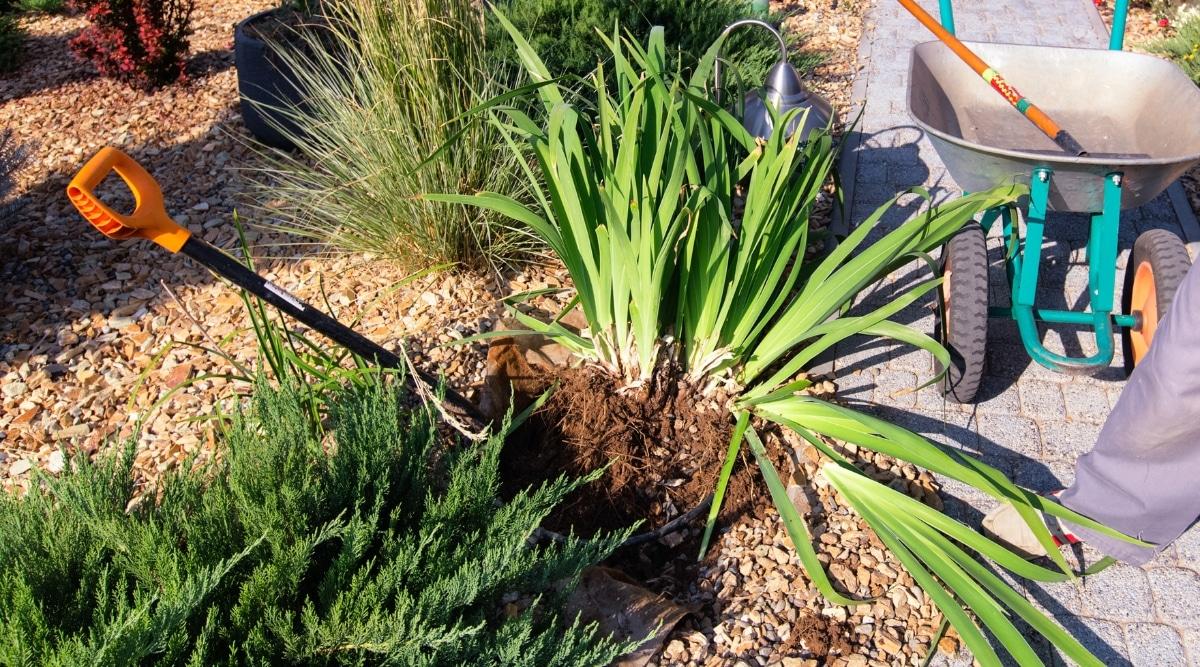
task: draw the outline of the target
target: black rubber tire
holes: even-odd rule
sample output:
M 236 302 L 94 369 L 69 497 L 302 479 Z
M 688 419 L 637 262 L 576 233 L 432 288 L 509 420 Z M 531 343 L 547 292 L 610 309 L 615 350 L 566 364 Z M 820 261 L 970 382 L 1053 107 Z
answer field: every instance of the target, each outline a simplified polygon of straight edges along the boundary
M 1131 313 L 1134 276 L 1140 263 L 1149 263 L 1153 272 L 1158 319 L 1160 323 L 1166 314 L 1191 265 L 1191 261 L 1183 241 L 1174 233 L 1161 229 L 1152 229 L 1140 234 L 1136 240 L 1125 273 L 1122 300 L 1123 313 Z M 1132 373 L 1134 365 L 1131 335 L 1129 328 L 1121 328 L 1125 372 L 1127 376 Z
M 950 400 L 959 403 L 972 403 L 978 391 L 985 367 L 988 320 L 988 297 L 989 287 L 987 249 L 984 231 L 977 222 L 971 222 L 957 233 L 943 248 L 939 265 L 943 275 L 949 265 L 951 272 L 948 289 L 947 328 L 941 321 L 937 323 L 935 336 L 949 351 L 951 364 L 941 382 L 942 393 Z M 936 369 L 941 372 L 941 364 L 935 361 Z

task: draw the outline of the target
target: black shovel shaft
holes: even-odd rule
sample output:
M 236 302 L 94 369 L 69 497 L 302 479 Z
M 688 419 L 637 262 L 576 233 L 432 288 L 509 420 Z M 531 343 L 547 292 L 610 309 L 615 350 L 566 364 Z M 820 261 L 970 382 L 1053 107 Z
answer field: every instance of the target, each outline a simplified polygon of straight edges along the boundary
M 193 235 L 183 245 L 180 251 L 216 273 L 322 334 L 359 356 L 384 368 L 403 370 L 406 365 L 400 357 L 296 297 L 251 270 L 226 253 Z M 445 399 L 455 412 L 471 420 L 473 428 L 482 426 L 484 419 L 477 409 L 464 397 L 446 387 Z M 423 382 L 435 386 L 438 380 L 413 366 L 413 371 Z

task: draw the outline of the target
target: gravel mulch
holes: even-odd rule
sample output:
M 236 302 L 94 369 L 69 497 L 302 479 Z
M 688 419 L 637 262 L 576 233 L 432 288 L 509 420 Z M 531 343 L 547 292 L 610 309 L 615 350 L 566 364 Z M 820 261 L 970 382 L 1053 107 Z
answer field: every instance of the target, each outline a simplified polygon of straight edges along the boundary
M 1144 44 L 1174 35 L 1174 30 L 1170 26 L 1164 27 L 1159 24 L 1159 20 L 1151 10 L 1148 0 L 1135 0 L 1130 3 L 1125 33 L 1125 50 L 1144 52 L 1139 46 Z M 1104 0 L 1096 5 L 1097 9 L 1110 30 L 1113 22 L 1114 4 L 1111 0 Z
M 172 213 L 199 233 L 228 223 L 240 185 L 227 167 L 245 154 L 226 132 L 236 132 L 236 78 L 232 66 L 232 23 L 269 3 L 253 2 L 203 3 L 196 10 L 189 83 L 145 95 L 95 75 L 90 65 L 74 60 L 66 43 L 87 24 L 81 16 L 43 16 L 24 20 L 30 35 L 23 66 L 0 83 L 0 119 L 30 155 L 17 178 L 22 207 L 0 236 L 0 436 L 0 469 L 9 484 L 26 485 L 30 466 L 46 466 L 59 444 L 94 449 L 105 439 L 127 430 L 133 421 L 126 403 L 141 373 L 151 368 L 153 356 L 170 340 L 192 340 L 185 325 L 169 305 L 160 281 L 190 300 L 213 282 L 207 274 L 146 243 L 112 243 L 91 230 L 68 203 L 63 190 L 72 174 L 103 145 L 116 145 L 137 157 L 162 183 Z M 146 468 L 162 467 L 173 449 L 194 449 L 197 429 L 180 425 L 172 436 L 162 427 L 147 433 L 143 441 L 160 443 L 138 455 Z M 180 396 L 164 413 L 194 416 L 208 410 L 198 396 Z M 167 371 L 181 377 L 174 367 L 178 357 L 166 359 Z M 219 306 L 211 316 L 215 326 L 222 315 Z M 154 393 L 156 382 L 149 382 L 142 393 Z
M 207 348 L 217 347 L 241 363 L 254 366 L 255 347 L 239 295 L 190 262 L 144 242 L 116 243 L 99 236 L 80 219 L 62 194 L 69 177 L 99 148 L 112 144 L 135 156 L 161 183 L 171 215 L 207 240 L 228 249 L 237 245 L 232 221 L 247 186 L 234 168 L 252 162 L 238 110 L 232 47 L 233 23 L 274 3 L 263 0 L 201 0 L 196 8 L 189 83 L 145 94 L 98 77 L 69 54 L 65 43 L 85 25 L 81 17 L 48 16 L 23 20 L 30 35 L 26 65 L 0 82 L 0 125 L 12 129 L 31 157 L 17 177 L 23 208 L 0 234 L 0 485 L 13 491 L 28 487 L 33 469 L 61 470 L 61 449 L 94 452 L 139 433 L 135 466 L 144 480 L 152 480 L 189 456 L 211 451 L 211 417 L 220 404 L 228 408 L 246 385 L 225 378 L 232 364 Z M 815 475 L 817 456 L 811 449 L 797 467 L 797 488 L 807 488 L 815 539 L 832 575 L 847 592 L 881 601 L 848 609 L 826 604 L 811 586 L 773 509 L 725 528 L 696 582 L 677 596 L 694 611 L 672 634 L 658 663 L 664 665 L 918 665 L 941 619 L 918 587 L 862 524 Z M 504 314 L 497 300 L 514 292 L 569 284 L 561 267 L 535 267 L 506 276 L 430 275 L 399 288 L 404 274 L 368 257 L 303 257 L 252 230 L 248 235 L 267 249 L 257 263 L 266 276 L 314 304 L 328 297 L 335 315 L 389 348 L 404 338 L 416 364 L 445 373 L 456 388 L 474 388 L 482 381 L 484 345 L 442 346 L 459 338 L 492 329 Z M 808 45 L 829 55 L 810 79 L 811 86 L 841 109 L 848 110 L 864 1 L 790 0 L 774 4 L 793 13 L 785 27 L 809 35 Z M 932 504 L 939 502 L 930 477 L 882 458 L 872 461 L 878 475 Z M 953 653 L 952 637 L 941 646 Z
M 831 102 L 843 122 L 850 120 L 847 115 L 851 110 L 852 85 L 858 70 L 857 59 L 858 46 L 862 31 L 862 16 L 867 4 L 865 0 L 775 0 L 771 8 L 790 14 L 783 24 L 786 30 L 807 36 L 803 48 L 820 52 L 826 57 L 805 82 Z
M 160 181 L 172 217 L 212 243 L 230 249 L 237 245 L 232 221 L 246 187 L 235 167 L 253 160 L 238 110 L 232 47 L 233 24 L 247 15 L 274 5 L 263 0 L 208 0 L 197 5 L 188 83 L 146 94 L 97 76 L 68 52 L 67 41 L 86 25 L 80 16 L 43 16 L 24 20 L 30 36 L 25 65 L 0 82 L 0 125 L 11 129 L 30 157 L 17 175 L 17 195 L 24 204 L 0 234 L 0 481 L 6 487 L 26 487 L 33 468 L 58 469 L 63 464 L 59 448 L 94 450 L 129 436 L 142 421 L 136 466 L 148 480 L 203 447 L 212 430 L 201 421 L 214 413 L 216 406 L 246 387 L 219 377 L 197 382 L 196 378 L 229 374 L 232 366 L 219 356 L 188 346 L 221 347 L 240 362 L 253 361 L 255 346 L 239 296 L 200 267 L 146 242 L 117 243 L 101 237 L 82 220 L 64 197 L 66 182 L 98 148 L 111 144 L 133 155 Z M 488 327 L 499 313 L 495 299 L 511 291 L 561 280 L 552 269 L 502 279 L 455 275 L 426 277 L 400 290 L 392 290 L 405 276 L 391 267 L 364 257 L 294 258 L 286 246 L 265 243 L 259 266 L 271 279 L 318 304 L 323 290 L 344 320 L 360 317 L 359 330 L 377 340 L 394 342 L 410 334 L 414 361 L 433 369 L 442 364 L 455 385 L 465 386 L 482 371 L 482 355 L 422 350 Z M 250 230 L 250 241 L 275 241 Z M 169 399 L 151 413 L 150 408 L 174 389 Z
M 777 513 L 771 508 L 757 520 L 739 522 L 724 533 L 714 548 L 716 555 L 705 562 L 698 579 L 681 597 L 695 611 L 672 632 L 658 661 L 658 666 L 773 665 L 800 667 L 823 664 L 845 667 L 922 664 L 943 618 L 930 599 L 866 525 L 816 471 L 828 459 L 806 443 L 792 442 L 798 461 L 790 482 L 789 495 L 807 517 L 819 557 L 838 589 L 854 598 L 876 600 L 849 608 L 831 604 L 822 597 L 809 578 Z M 856 459 L 869 475 L 940 509 L 942 505 L 934 478 L 914 467 L 849 445 L 837 448 L 850 459 Z M 938 650 L 954 655 L 959 646 L 951 631 L 938 644 Z

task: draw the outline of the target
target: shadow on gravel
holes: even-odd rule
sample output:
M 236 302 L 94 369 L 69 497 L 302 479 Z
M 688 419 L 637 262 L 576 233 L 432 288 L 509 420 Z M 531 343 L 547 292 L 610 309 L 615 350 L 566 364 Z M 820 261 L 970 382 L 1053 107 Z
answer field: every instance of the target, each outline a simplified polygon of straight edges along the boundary
M 22 61 L 17 70 L 0 77 L 0 103 L 16 100 L 44 91 L 55 89 L 67 84 L 95 79 L 98 75 L 92 66 L 75 58 L 69 49 L 69 41 L 81 32 L 77 30 L 64 35 L 42 35 L 28 36 L 24 39 Z
M 188 76 L 192 78 L 201 78 L 230 69 L 236 64 L 233 49 L 215 49 L 194 54 L 190 57 L 186 66 Z
M 97 345 L 120 336 L 118 328 L 127 321 L 117 318 L 139 317 L 171 297 L 161 285 L 171 288 L 208 283 L 214 279 L 211 273 L 185 256 L 173 254 L 145 240 L 113 241 L 101 235 L 80 216 L 64 194 L 68 182 L 91 155 L 81 154 L 72 172 L 58 171 L 22 193 L 20 209 L 0 227 L 0 360 L 16 364 L 37 355 L 46 355 L 59 374 L 68 370 L 54 361 L 62 352 L 78 345 Z M 231 133 L 244 140 L 235 106 L 231 105 L 208 133 L 193 141 L 173 144 L 170 136 L 136 146 L 117 146 L 138 160 L 160 184 L 169 214 L 195 234 L 228 251 L 237 247 L 232 219 L 245 186 L 236 173 L 234 159 L 225 153 L 235 151 L 237 142 L 224 135 Z M 113 174 L 96 191 L 116 211 L 130 212 L 134 202 L 123 182 Z M 90 330 L 77 336 L 72 329 Z
M 56 89 L 71 83 L 89 81 L 98 77 L 98 73 L 91 63 L 76 58 L 70 49 L 69 42 L 82 31 L 76 30 L 63 35 L 41 35 L 27 36 L 23 43 L 23 61 L 16 71 L 0 77 L 0 103 L 9 102 L 42 92 Z M 233 49 L 215 49 L 191 55 L 186 64 L 187 76 L 191 79 L 203 78 L 229 69 L 235 65 Z

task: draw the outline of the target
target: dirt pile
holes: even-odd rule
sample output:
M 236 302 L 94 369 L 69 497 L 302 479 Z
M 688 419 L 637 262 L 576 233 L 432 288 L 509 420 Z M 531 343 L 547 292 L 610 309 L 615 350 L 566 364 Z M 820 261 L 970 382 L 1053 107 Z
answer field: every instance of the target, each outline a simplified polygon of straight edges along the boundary
M 679 369 L 664 367 L 642 387 L 622 388 L 618 379 L 596 368 L 565 369 L 555 378 L 543 377 L 541 387 L 558 384 L 549 400 L 506 448 L 504 469 L 511 492 L 563 473 L 578 477 L 607 466 L 603 476 L 582 489 L 552 516 L 546 528 L 588 534 L 604 529 L 619 529 L 643 520 L 642 530 L 657 528 L 704 502 L 714 489 L 732 432 L 732 422 L 723 397 L 703 398 L 698 390 L 680 379 Z M 756 488 L 758 473 L 742 463 L 732 479 L 722 514 L 724 520 L 743 516 L 766 491 Z

